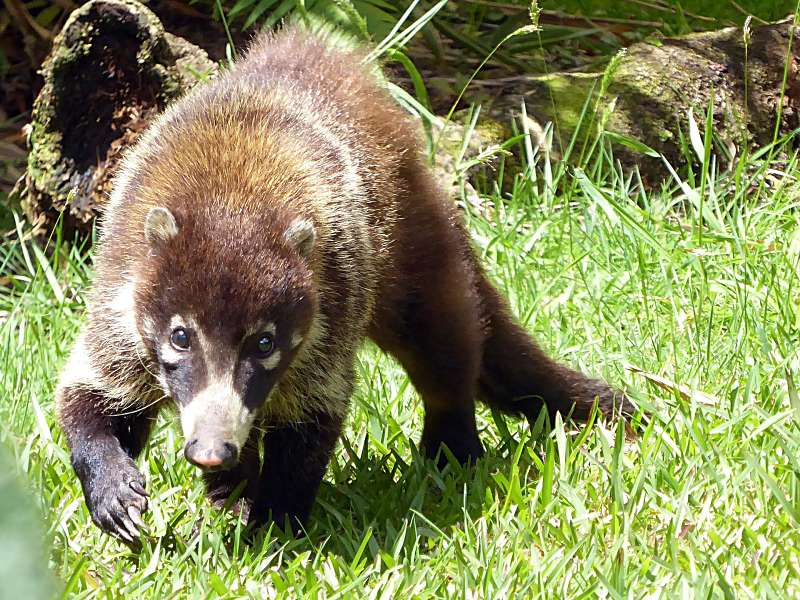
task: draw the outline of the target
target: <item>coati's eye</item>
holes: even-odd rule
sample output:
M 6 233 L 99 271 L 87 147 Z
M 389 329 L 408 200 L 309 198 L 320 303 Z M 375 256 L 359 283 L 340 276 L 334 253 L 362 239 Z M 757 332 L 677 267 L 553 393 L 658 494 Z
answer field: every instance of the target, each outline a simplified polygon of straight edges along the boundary
M 266 357 L 272 353 L 274 349 L 274 341 L 272 335 L 268 333 L 263 333 L 259 338 L 257 344 L 257 351 L 262 357 Z
M 176 349 L 181 350 L 188 350 L 190 346 L 189 336 L 185 329 L 180 326 L 172 331 L 170 338 L 171 343 Z

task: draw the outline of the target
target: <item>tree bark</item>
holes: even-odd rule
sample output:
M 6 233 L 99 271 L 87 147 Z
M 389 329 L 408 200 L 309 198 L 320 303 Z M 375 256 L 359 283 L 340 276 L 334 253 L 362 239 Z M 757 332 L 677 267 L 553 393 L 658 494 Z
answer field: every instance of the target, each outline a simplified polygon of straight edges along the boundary
M 148 8 L 133 0 L 93 0 L 72 13 L 56 39 L 42 70 L 44 85 L 34 104 L 28 135 L 29 156 L 26 174 L 17 187 L 18 202 L 30 222 L 40 231 L 49 231 L 59 218 L 63 219 L 63 233 L 67 238 L 89 236 L 93 220 L 105 202 L 114 168 L 126 147 L 131 144 L 153 115 L 204 78 L 214 73 L 217 67 L 201 49 L 165 31 L 159 20 Z
M 578 145 L 593 138 L 600 122 L 606 130 L 640 142 L 664 155 L 676 167 L 694 158 L 683 150 L 680 131 L 686 132 L 690 108 L 699 122 L 711 101 L 716 135 L 727 148 L 755 147 L 771 142 L 778 122 L 778 133 L 788 133 L 800 125 L 797 111 L 800 94 L 797 72 L 798 35 L 789 19 L 750 31 L 734 28 L 632 45 L 603 79 L 605 74 L 569 73 L 518 77 L 490 113 L 506 115 L 524 100 L 533 131 L 542 131 L 547 121 L 555 122 L 555 151 L 567 146 L 579 124 Z M 166 32 L 155 14 L 134 0 L 93 0 L 71 14 L 43 67 L 44 87 L 35 102 L 29 133 L 28 171 L 18 186 L 19 202 L 29 220 L 46 233 L 62 217 L 65 237 L 89 235 L 93 220 L 105 202 L 114 168 L 124 150 L 160 109 L 217 69 L 202 49 Z M 647 183 L 656 184 L 668 175 L 663 162 L 616 141 L 614 153 L 625 167 L 638 166 Z M 589 109 L 581 122 L 584 105 Z M 788 44 L 794 34 L 791 53 Z

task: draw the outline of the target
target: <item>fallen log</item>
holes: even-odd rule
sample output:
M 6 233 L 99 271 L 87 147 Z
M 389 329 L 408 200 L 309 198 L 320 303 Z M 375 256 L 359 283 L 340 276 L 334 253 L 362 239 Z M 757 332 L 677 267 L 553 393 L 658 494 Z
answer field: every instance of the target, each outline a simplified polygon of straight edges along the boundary
M 777 121 L 781 134 L 795 130 L 800 124 L 797 110 L 800 94 L 797 70 L 798 34 L 789 20 L 749 30 L 733 28 L 632 45 L 607 74 L 571 73 L 515 77 L 491 112 L 499 122 L 524 101 L 534 134 L 551 121 L 555 123 L 555 149 L 566 147 L 578 124 L 584 106 L 590 108 L 578 141 L 587 133 L 590 140 L 596 128 L 584 126 L 603 122 L 605 129 L 618 134 L 615 155 L 626 166 L 638 165 L 646 180 L 654 184 L 668 176 L 662 161 L 619 143 L 619 139 L 635 139 L 665 156 L 676 167 L 689 158 L 683 152 L 678 129 L 685 128 L 690 108 L 699 119 L 711 100 L 716 136 L 729 149 L 766 145 L 772 138 Z M 42 69 L 45 85 L 35 103 L 29 133 L 28 168 L 18 190 L 19 201 L 29 221 L 46 233 L 61 216 L 66 237 L 89 235 L 93 220 L 104 203 L 112 172 L 123 151 L 158 111 L 216 69 L 204 51 L 169 33 L 151 11 L 134 0 L 92 0 L 70 16 Z M 788 57 L 787 78 L 783 80 Z
M 688 117 L 691 108 L 701 131 L 708 105 L 713 105 L 714 132 L 725 147 L 741 153 L 742 149 L 762 146 L 772 142 L 777 122 L 779 135 L 794 131 L 799 125 L 800 85 L 797 60 L 800 53 L 800 35 L 790 19 L 752 29 L 732 28 L 660 40 L 656 43 L 637 43 L 630 47 L 607 74 L 565 73 L 525 77 L 512 83 L 511 91 L 494 110 L 495 114 L 512 108 L 519 112 L 523 100 L 534 131 L 542 131 L 547 122 L 555 123 L 554 149 L 566 148 L 579 124 L 584 105 L 588 108 L 577 137 L 579 142 L 595 134 L 597 124 L 604 121 L 604 130 L 641 142 L 662 155 L 676 168 L 690 158 L 682 150 L 679 130 L 688 138 Z M 653 184 L 669 176 L 662 160 L 617 142 L 614 147 L 615 156 L 626 166 L 637 165 L 646 178 Z M 603 76 L 608 77 L 603 91 Z
M 198 82 L 216 71 L 216 66 L 201 49 L 165 31 L 159 20 L 148 8 L 133 0 L 93 0 L 73 12 L 57 37 L 42 70 L 44 85 L 34 104 L 28 135 L 29 153 L 26 174 L 18 185 L 19 203 L 27 218 L 38 231 L 49 231 L 59 218 L 63 219 L 64 234 L 69 238 L 90 235 L 93 220 L 104 203 L 114 168 L 122 153 L 155 114 Z

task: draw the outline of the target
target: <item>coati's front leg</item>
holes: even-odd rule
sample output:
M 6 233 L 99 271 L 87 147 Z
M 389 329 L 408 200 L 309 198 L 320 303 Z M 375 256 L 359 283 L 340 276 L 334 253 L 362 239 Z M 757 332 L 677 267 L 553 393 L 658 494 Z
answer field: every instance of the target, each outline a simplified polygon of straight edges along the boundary
M 342 429 L 342 417 L 320 412 L 301 423 L 281 425 L 271 429 L 266 433 L 264 443 L 264 463 L 253 508 L 250 513 L 250 521 L 257 524 L 266 524 L 270 519 L 283 528 L 287 518 L 293 531 L 297 532 L 310 513 L 319 487 Z
M 133 460 L 141 451 L 149 433 L 152 415 L 142 413 L 123 416 L 110 416 L 102 409 L 109 404 L 102 392 L 78 385 L 60 388 L 58 401 L 61 425 L 72 453 L 72 465 L 80 480 L 88 509 L 93 520 L 100 528 L 129 542 L 135 542 L 144 523 L 141 516 L 147 509 L 147 495 L 144 485 L 144 479 Z

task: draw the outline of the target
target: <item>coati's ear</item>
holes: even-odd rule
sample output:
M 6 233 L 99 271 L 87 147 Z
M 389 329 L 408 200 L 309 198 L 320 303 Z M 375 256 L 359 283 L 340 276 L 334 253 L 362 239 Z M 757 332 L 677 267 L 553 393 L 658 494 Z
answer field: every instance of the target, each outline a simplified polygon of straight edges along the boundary
M 284 233 L 284 237 L 287 242 L 298 250 L 301 255 L 306 258 L 310 255 L 316 240 L 316 229 L 311 221 L 302 217 L 298 217 L 290 224 Z
M 172 213 L 166 207 L 152 207 L 145 218 L 144 231 L 145 238 L 150 245 L 154 245 L 165 242 L 177 235 L 178 231 L 178 227 L 175 219 Z

